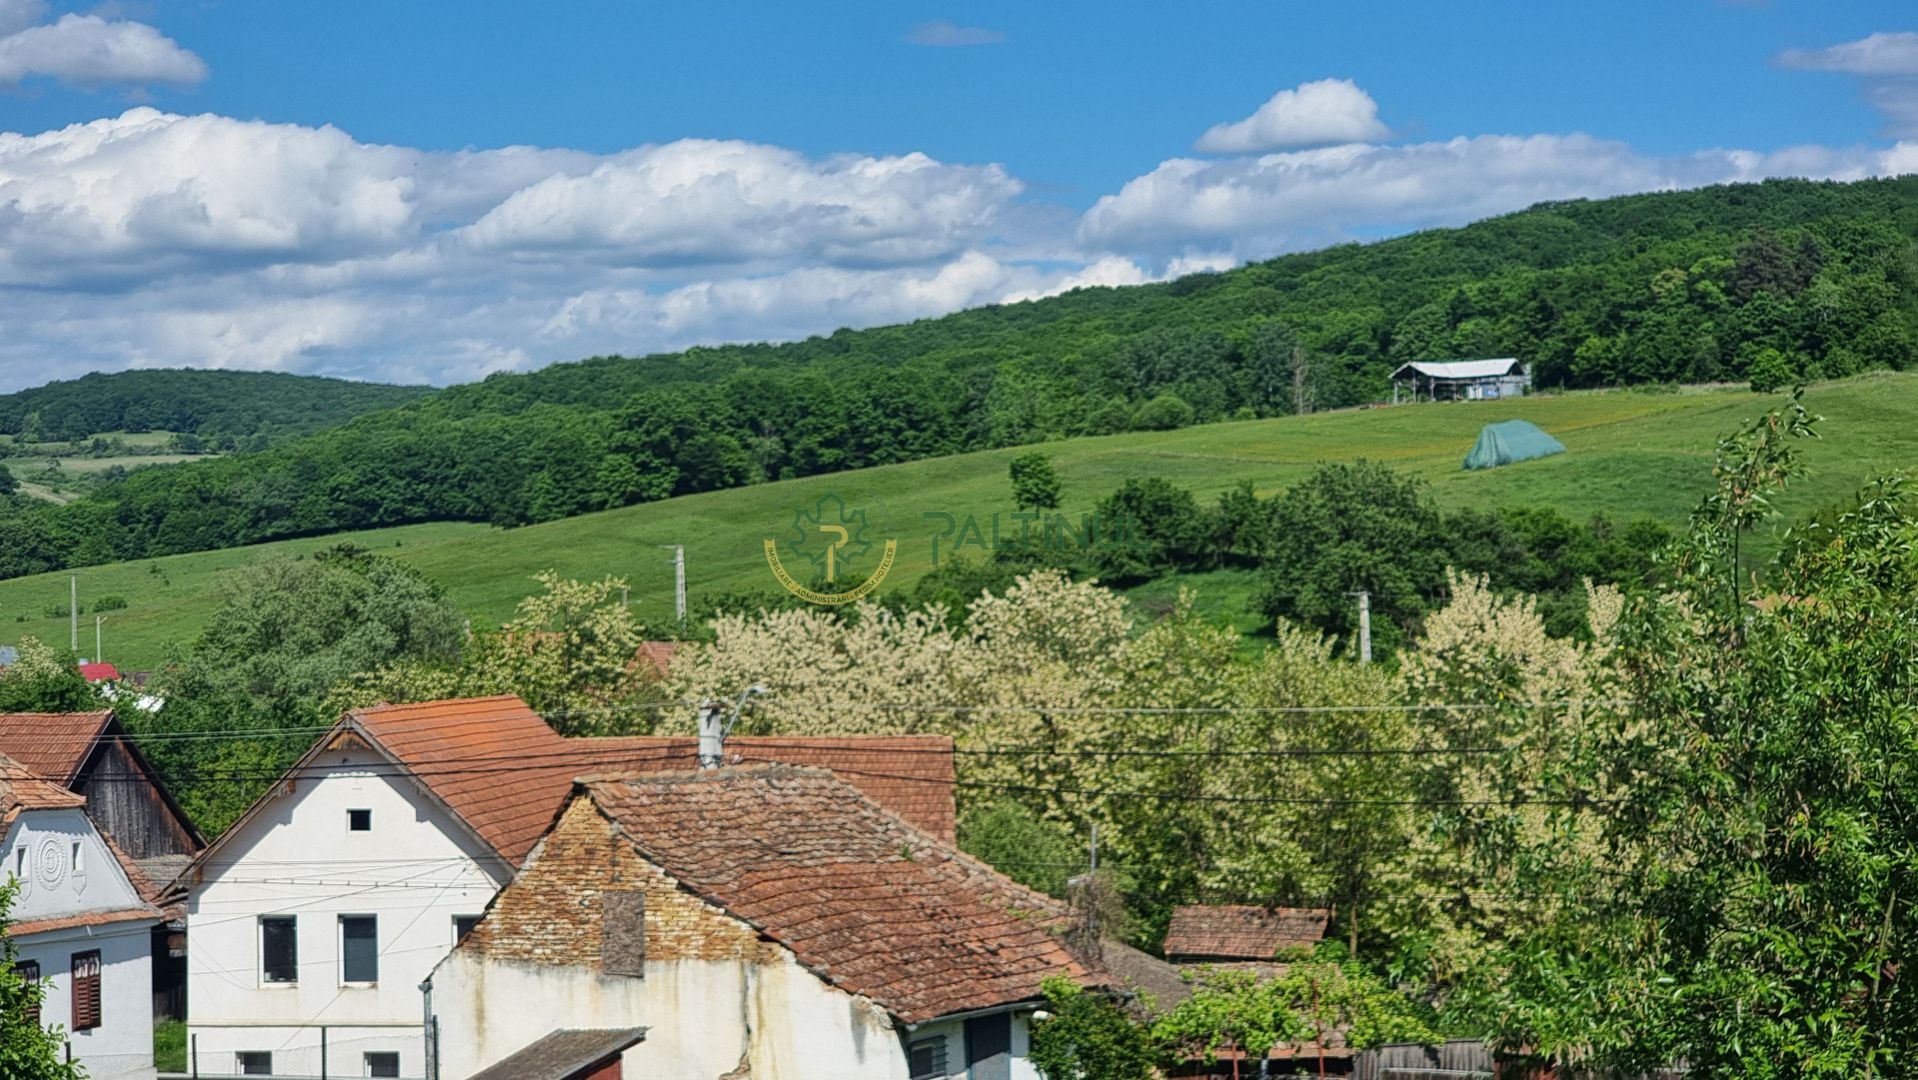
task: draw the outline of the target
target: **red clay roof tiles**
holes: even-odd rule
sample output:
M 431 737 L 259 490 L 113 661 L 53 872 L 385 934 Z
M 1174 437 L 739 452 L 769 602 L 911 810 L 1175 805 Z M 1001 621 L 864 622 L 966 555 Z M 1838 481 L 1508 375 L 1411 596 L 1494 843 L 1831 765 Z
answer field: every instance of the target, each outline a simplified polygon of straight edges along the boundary
M 563 738 L 517 697 L 511 695 L 359 709 L 348 717 L 413 774 L 503 858 L 517 865 L 552 823 L 577 777 L 589 773 L 690 769 L 696 762 L 696 739 L 684 737 Z M 954 831 L 952 742 L 944 735 L 876 738 L 736 738 L 726 741 L 729 757 L 742 761 L 771 761 L 827 767 L 841 771 L 849 783 L 933 835 L 951 841 Z
M 84 763 L 97 738 L 106 728 L 112 715 L 109 710 L 93 712 L 71 713 L 18 713 L 0 714 L 0 753 L 11 758 L 35 775 L 64 783 L 72 780 Z
M 11 758 L 0 756 L 0 826 L 9 823 L 21 812 L 31 810 L 79 808 L 85 806 L 85 799 L 59 784 L 36 775 Z
M 1085 981 L 1095 978 L 1057 935 L 1068 913 L 1057 901 L 1024 888 L 884 809 L 827 771 L 783 766 L 761 766 L 704 772 L 596 777 L 582 782 L 586 792 L 620 827 L 639 853 L 687 888 L 792 951 L 798 961 L 838 988 L 867 997 L 908 1023 L 1039 999 L 1041 979 L 1058 974 Z
M 1280 949 L 1312 945 L 1323 938 L 1332 913 L 1327 910 L 1236 905 L 1189 905 L 1174 908 L 1163 949 L 1168 958 L 1178 960 L 1271 960 Z

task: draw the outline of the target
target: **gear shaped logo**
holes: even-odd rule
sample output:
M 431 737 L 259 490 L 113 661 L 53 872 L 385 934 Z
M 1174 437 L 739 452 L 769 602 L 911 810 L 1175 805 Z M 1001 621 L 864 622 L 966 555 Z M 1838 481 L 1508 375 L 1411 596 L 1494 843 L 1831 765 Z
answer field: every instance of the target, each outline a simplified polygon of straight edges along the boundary
M 856 601 L 873 591 L 888 573 L 896 557 L 897 543 L 894 539 L 875 540 L 867 509 L 849 507 L 838 495 L 829 493 L 818 499 L 811 507 L 796 508 L 792 522 L 783 537 L 765 537 L 764 548 L 769 565 L 782 586 L 811 603 L 842 604 Z M 803 562 L 811 567 L 809 579 L 818 589 L 796 580 L 790 568 Z M 879 563 L 860 580 L 862 570 L 881 542 Z M 780 553 L 781 539 L 790 553 L 783 561 Z M 837 589 L 839 585 L 857 582 L 847 589 Z

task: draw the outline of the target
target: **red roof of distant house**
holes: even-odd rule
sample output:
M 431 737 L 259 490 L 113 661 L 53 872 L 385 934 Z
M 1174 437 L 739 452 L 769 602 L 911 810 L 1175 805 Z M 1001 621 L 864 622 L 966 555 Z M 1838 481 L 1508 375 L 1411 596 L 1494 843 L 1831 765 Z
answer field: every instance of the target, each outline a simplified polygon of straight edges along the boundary
M 684 643 L 675 641 L 648 641 L 641 644 L 636 658 L 648 665 L 657 673 L 657 677 L 664 678 L 669 672 L 671 662 Z
M 12 759 L 32 774 L 64 784 L 74 780 L 98 738 L 110 725 L 113 713 L 104 711 L 81 713 L 20 713 L 0 714 L 0 753 Z
M 579 775 L 691 769 L 696 763 L 695 738 L 660 736 L 565 738 L 515 695 L 364 708 L 350 712 L 335 731 L 318 741 L 316 752 L 362 732 L 414 776 L 503 859 L 517 865 L 549 828 Z M 915 826 L 949 843 L 954 836 L 952 739 L 946 735 L 888 737 L 739 737 L 726 740 L 728 759 L 737 762 L 777 762 L 833 769 L 855 788 Z
M 90 682 L 111 681 L 118 681 L 121 676 L 116 666 L 108 662 L 80 663 L 78 668 L 81 675 Z
M 1174 907 L 1163 949 L 1168 959 L 1193 960 L 1272 960 L 1280 949 L 1312 945 L 1323 938 L 1332 913 L 1328 910 L 1237 905 L 1191 905 Z
M 1041 999 L 1040 981 L 1059 974 L 1079 981 L 1104 981 L 1058 937 L 1071 917 L 1066 905 L 1019 885 L 940 839 L 924 834 L 827 771 L 775 765 L 705 771 L 592 777 L 581 782 L 586 792 L 640 854 L 687 888 L 791 951 L 800 963 L 834 986 L 870 999 L 908 1023 Z

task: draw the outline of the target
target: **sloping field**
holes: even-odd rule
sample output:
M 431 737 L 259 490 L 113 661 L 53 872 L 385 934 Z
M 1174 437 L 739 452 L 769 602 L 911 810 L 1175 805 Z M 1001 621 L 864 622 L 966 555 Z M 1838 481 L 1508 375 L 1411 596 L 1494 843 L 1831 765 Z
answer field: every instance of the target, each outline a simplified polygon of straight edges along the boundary
M 131 671 L 160 664 L 170 644 L 189 641 L 215 605 L 220 572 L 252 561 L 290 556 L 347 540 L 408 562 L 440 581 L 481 626 L 504 618 L 543 568 L 574 577 L 624 576 L 642 616 L 658 620 L 671 615 L 672 555 L 660 545 L 684 544 L 695 615 L 701 593 L 777 589 L 763 551 L 766 537 L 785 538 L 796 514 L 832 494 L 868 515 L 870 540 L 897 540 L 897 560 L 881 588 L 908 584 L 948 556 L 970 514 L 981 538 L 990 538 L 995 511 L 1003 534 L 1015 535 L 1006 469 L 1019 447 L 709 493 L 512 530 L 456 523 L 417 525 L 81 569 L 81 653 L 92 654 L 93 603 L 103 596 L 123 597 L 128 607 L 106 613 L 104 657 Z M 1076 518 L 1128 477 L 1160 476 L 1193 490 L 1204 500 L 1246 479 L 1265 495 L 1296 480 L 1319 461 L 1369 457 L 1426 480 L 1435 499 L 1445 506 L 1547 505 L 1575 519 L 1601 512 L 1622 520 L 1646 515 L 1677 525 L 1706 489 L 1715 439 L 1782 398 L 1734 389 L 1597 391 L 1497 402 L 1402 406 L 1073 440 L 1044 445 L 1065 481 L 1065 511 Z M 1814 475 L 1782 504 L 1792 513 L 1842 498 L 1871 476 L 1918 464 L 1918 374 L 1881 374 L 1812 388 L 1806 401 L 1825 418 L 1823 439 L 1804 447 Z M 48 613 L 67 600 L 67 573 L 0 582 L 0 642 L 31 634 L 60 645 L 67 642 L 68 620 Z M 1459 465 L 1484 423 L 1511 418 L 1532 420 L 1566 444 L 1568 454 L 1483 472 L 1463 473 Z

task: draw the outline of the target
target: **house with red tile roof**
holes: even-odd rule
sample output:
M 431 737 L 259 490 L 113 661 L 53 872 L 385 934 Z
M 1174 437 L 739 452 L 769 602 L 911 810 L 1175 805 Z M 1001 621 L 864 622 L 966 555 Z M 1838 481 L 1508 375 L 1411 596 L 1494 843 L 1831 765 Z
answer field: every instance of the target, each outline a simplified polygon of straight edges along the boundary
M 111 710 L 75 713 L 0 713 L 0 751 L 33 773 L 52 780 L 86 797 L 86 814 L 152 877 L 163 886 L 177 876 L 204 846 L 204 839 Z
M 86 815 L 100 831 L 133 860 L 145 877 L 165 889 L 205 846 L 203 838 L 111 710 L 76 713 L 0 713 L 0 751 L 37 776 L 44 777 L 84 797 Z M 150 946 L 154 1001 L 163 1019 L 185 1019 L 185 950 L 183 910 L 169 899 L 163 903 L 168 922 L 153 928 Z
M 671 774 L 694 769 L 698 741 L 677 737 L 563 738 L 517 697 L 503 696 L 372 707 L 349 712 L 196 861 L 182 881 L 187 891 L 189 1035 L 197 1040 L 201 1074 L 270 1068 L 272 1072 L 318 1075 L 324 1037 L 329 1067 L 356 1075 L 423 1075 L 425 1047 L 417 985 L 512 879 L 570 797 L 576 777 L 606 772 Z M 954 831 L 952 740 L 944 737 L 727 739 L 724 756 L 735 763 L 780 762 L 834 769 L 852 787 L 935 838 L 950 842 Z
M 424 986 L 437 1033 L 437 1075 L 452 1080 L 475 1077 L 565 1029 L 645 1031 L 624 1053 L 624 1076 L 730 1076 L 769 1080 L 919 1080 L 926 1077 L 1037 1078 L 1028 1058 L 1030 1019 L 1043 1003 L 1040 981 L 1057 975 L 1107 990 L 1117 988 L 1100 963 L 1067 944 L 1071 912 L 1057 900 L 1025 888 L 885 807 L 847 780 L 821 769 L 760 765 L 671 772 L 641 771 L 582 778 L 522 869 Z
M 97 1080 L 150 1080 L 155 1074 L 152 1052 L 153 1004 L 150 943 L 152 928 L 162 920 L 156 890 L 130 859 L 87 818 L 86 798 L 10 759 L 0 756 L 0 873 L 18 882 L 6 934 L 17 950 L 18 971 L 41 982 L 44 994 L 38 1017 L 41 1024 L 61 1029 L 67 1052 Z
M 1189 905 L 1174 907 L 1164 945 L 1166 958 L 1175 963 L 1272 963 L 1279 951 L 1312 946 L 1324 938 L 1332 913 L 1326 909 L 1287 908 L 1250 905 Z

